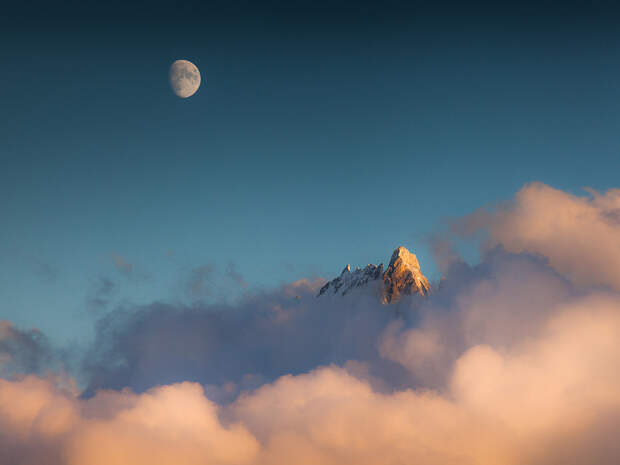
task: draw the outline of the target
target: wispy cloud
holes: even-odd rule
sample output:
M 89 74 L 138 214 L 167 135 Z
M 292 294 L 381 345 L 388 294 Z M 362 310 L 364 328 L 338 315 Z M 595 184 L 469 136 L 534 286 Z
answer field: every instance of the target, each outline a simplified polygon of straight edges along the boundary
M 87 297 L 87 304 L 90 308 L 98 311 L 107 308 L 110 302 L 110 299 L 117 286 L 112 280 L 106 277 L 99 277 L 96 283 L 94 290 Z
M 125 258 L 117 254 L 113 254 L 112 257 L 113 262 L 117 270 L 129 276 L 132 274 L 134 268 L 133 264 L 129 263 Z
M 247 283 L 239 272 L 237 267 L 234 263 L 230 262 L 227 266 L 226 271 L 226 276 L 235 284 L 243 288 L 247 287 Z
M 0 320 L 0 376 L 10 376 L 21 373 L 42 373 L 47 369 L 54 358 L 54 353 L 48 340 L 42 332 L 36 329 L 25 331 L 15 327 L 11 322 L 4 320 Z
M 215 276 L 215 267 L 212 265 L 205 265 L 191 269 L 189 276 L 187 282 L 187 293 L 193 298 L 201 298 L 210 296 L 214 293 L 215 283 L 214 284 Z

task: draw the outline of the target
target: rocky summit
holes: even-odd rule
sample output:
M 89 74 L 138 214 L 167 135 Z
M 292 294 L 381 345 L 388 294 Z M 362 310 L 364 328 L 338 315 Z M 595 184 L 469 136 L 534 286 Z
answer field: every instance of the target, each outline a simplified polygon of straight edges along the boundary
M 383 303 L 390 303 L 398 300 L 401 294 L 409 295 L 418 293 L 424 296 L 430 291 L 430 286 L 428 280 L 422 273 L 416 255 L 409 252 L 406 248 L 401 246 L 396 249 L 393 253 L 388 267 L 383 275 L 383 287 L 384 291 L 383 298 Z
M 416 255 L 409 252 L 406 248 L 401 246 L 394 251 L 387 268 L 384 273 L 382 264 L 377 265 L 369 264 L 363 269 L 358 267 L 352 272 L 350 265 L 346 266 L 340 276 L 326 283 L 320 290 L 318 295 L 345 295 L 352 290 L 373 285 L 377 286 L 383 304 L 389 304 L 398 301 L 402 295 L 419 294 L 423 296 L 429 294 L 430 288 L 428 280 L 422 273 Z

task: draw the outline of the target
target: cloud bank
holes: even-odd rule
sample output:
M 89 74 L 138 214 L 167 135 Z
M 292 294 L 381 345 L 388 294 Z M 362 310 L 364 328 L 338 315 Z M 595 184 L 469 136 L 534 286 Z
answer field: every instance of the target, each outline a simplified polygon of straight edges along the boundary
M 590 197 L 576 196 L 540 183 L 533 183 L 521 188 L 513 201 L 491 212 L 482 210 L 461 220 L 456 226 L 456 230 L 466 235 L 481 229 L 488 230 L 489 239 L 486 245 L 490 247 L 500 244 L 507 250 L 513 252 L 530 252 L 547 257 L 551 265 L 571 279 L 574 284 L 582 287 L 596 285 L 608 286 L 616 291 L 620 290 L 620 199 L 620 189 L 610 189 L 604 195 L 587 188 Z
M 396 306 L 381 306 L 371 290 L 343 298 L 315 298 L 318 282 L 301 281 L 269 293 L 251 295 L 236 306 L 189 306 L 162 304 L 120 309 L 105 316 L 97 326 L 98 338 L 82 363 L 86 389 L 78 389 L 73 378 L 53 374 L 12 376 L 0 381 L 0 463 L 65 465 L 168 464 L 409 464 L 614 464 L 620 452 L 617 436 L 620 419 L 620 266 L 613 266 L 620 240 L 616 215 L 618 191 L 579 198 L 537 183 L 524 187 L 510 204 L 462 219 L 460 233 L 486 228 L 488 235 L 481 262 L 474 266 L 452 259 L 439 288 L 427 299 L 405 299 Z

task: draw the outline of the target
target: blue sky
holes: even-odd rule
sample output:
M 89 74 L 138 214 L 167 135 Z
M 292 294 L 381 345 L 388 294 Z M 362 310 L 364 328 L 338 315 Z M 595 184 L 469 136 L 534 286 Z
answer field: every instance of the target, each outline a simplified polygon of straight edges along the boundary
M 285 9 L 194 16 L 178 12 L 170 18 L 160 15 L 120 19 L 64 16 L 53 22 L 25 17 L 1 28 L 3 123 L 0 127 L 0 293 L 3 297 L 0 315 L 23 327 L 37 326 L 58 341 L 89 338 L 93 319 L 120 302 L 209 299 L 313 276 L 332 277 L 348 262 L 354 266 L 387 261 L 393 248 L 402 244 L 418 254 L 423 270 L 432 280 L 439 277 L 426 238 L 441 225 L 441 221 L 511 197 L 526 182 L 539 181 L 576 193 L 585 185 L 602 191 L 618 185 L 620 110 L 620 39 L 611 16 L 600 12 L 520 12 L 497 10 L 487 16 L 479 12 L 312 10 Z M 189 59 L 201 69 L 203 83 L 197 94 L 185 101 L 174 96 L 167 82 L 167 69 L 175 59 Z M 187 290 L 198 268 L 220 289 L 197 297 Z M 102 292 L 109 301 L 105 309 L 88 304 Z M 248 286 L 237 285 L 237 272 Z

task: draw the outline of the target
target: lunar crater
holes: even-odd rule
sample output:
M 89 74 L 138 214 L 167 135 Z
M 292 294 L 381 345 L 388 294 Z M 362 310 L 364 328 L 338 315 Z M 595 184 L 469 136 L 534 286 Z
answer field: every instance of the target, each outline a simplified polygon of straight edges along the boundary
M 196 93 L 201 83 L 201 77 L 198 68 L 191 62 L 187 60 L 177 60 L 171 64 L 169 72 L 169 82 L 174 93 L 181 98 L 187 98 Z

